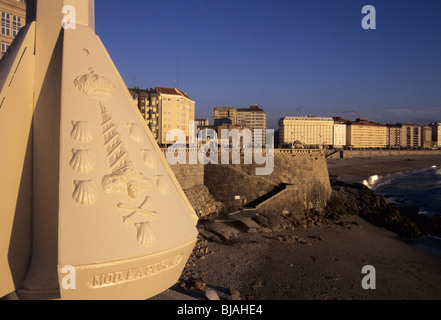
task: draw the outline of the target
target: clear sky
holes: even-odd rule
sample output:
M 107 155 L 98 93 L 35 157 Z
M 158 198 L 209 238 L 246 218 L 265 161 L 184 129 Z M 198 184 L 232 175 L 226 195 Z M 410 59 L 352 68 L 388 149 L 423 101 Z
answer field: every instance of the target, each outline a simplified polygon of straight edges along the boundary
M 196 101 L 196 117 L 212 119 L 212 109 L 217 106 L 249 107 L 252 103 L 262 106 L 267 113 L 268 127 L 277 129 L 277 120 L 284 116 L 314 115 L 321 116 L 339 116 L 352 120 L 358 116 L 385 123 L 410 122 L 425 124 L 436 121 L 441 122 L 441 0 L 198 0 L 96 0 L 96 32 L 104 44 L 128 87 L 137 86 L 141 88 L 178 86 Z M 361 11 L 364 5 L 373 5 L 376 9 L 376 30 L 364 30 L 360 24 L 364 16 Z

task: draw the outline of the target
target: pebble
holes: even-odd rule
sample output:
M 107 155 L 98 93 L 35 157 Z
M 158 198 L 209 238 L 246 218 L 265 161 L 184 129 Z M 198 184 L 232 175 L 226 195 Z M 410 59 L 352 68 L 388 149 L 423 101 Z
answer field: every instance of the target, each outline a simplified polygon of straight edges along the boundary
M 205 291 L 205 294 L 208 300 L 213 301 L 220 300 L 219 296 L 218 295 L 213 289 L 209 288 L 208 287 Z

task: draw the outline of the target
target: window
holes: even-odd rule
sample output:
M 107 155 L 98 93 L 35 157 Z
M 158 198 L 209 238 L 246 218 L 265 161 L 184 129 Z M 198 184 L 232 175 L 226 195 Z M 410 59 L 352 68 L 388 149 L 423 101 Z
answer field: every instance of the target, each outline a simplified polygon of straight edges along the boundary
M 10 45 L 10 43 L 3 41 L 1 43 L 1 57 L 5 56 L 4 55 L 7 51 Z
M 13 16 L 12 23 L 12 36 L 15 37 L 16 37 L 18 33 L 22 26 L 22 19 L 21 17 Z
M 1 34 L 4 35 L 9 36 L 11 35 L 10 32 L 11 23 L 10 14 L 5 12 L 2 12 L 1 19 Z

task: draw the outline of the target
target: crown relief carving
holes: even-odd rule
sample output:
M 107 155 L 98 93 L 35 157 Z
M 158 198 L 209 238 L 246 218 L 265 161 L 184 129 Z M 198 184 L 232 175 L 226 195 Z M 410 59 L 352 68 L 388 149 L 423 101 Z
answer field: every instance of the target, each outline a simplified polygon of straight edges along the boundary
M 116 89 L 110 81 L 104 77 L 95 73 L 93 68 L 89 68 L 90 72 L 88 74 L 82 75 L 76 78 L 74 81 L 74 86 L 84 94 L 94 99 L 99 100 L 106 100 L 112 98 L 116 93 Z

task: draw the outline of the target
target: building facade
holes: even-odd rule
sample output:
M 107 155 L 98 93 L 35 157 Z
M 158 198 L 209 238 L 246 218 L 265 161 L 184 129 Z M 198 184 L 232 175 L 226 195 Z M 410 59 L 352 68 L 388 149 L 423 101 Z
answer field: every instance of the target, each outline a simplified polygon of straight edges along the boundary
M 441 146 L 441 123 L 435 122 L 436 123 L 432 123 L 429 125 L 432 129 L 432 141 L 434 142 L 434 146 L 438 148 L 440 148 Z
M 257 105 L 253 105 L 249 108 L 223 107 L 215 107 L 213 111 L 213 115 L 214 121 L 215 126 L 220 126 L 225 125 L 236 126 L 239 128 L 248 129 L 252 131 L 253 135 L 253 145 L 256 138 L 258 141 L 262 141 L 262 145 L 264 145 L 266 141 L 266 112 Z M 256 130 L 263 130 L 260 132 L 254 130 Z
M 167 141 L 167 133 L 173 129 L 179 129 L 184 131 L 188 141 L 190 130 L 190 122 L 195 122 L 195 101 L 189 98 L 187 94 L 175 88 L 170 88 L 156 87 L 158 88 L 148 90 L 134 89 L 129 89 L 135 104 L 140 111 L 152 133 L 159 145 L 169 145 L 174 143 L 174 141 Z
M 198 127 L 208 127 L 210 124 L 209 120 L 207 119 L 195 119 L 195 121 Z
M 231 124 L 233 125 L 237 125 L 238 123 L 237 119 L 238 115 L 237 108 L 233 107 L 215 107 L 213 111 L 213 118 L 215 123 L 227 123 L 223 120 L 227 119 L 231 120 Z
M 26 23 L 26 0 L 0 0 L 1 22 L 0 40 L 1 42 L 1 57 L 3 57 L 7 51 L 12 42 L 17 35 L 19 31 Z
M 430 149 L 434 147 L 434 144 L 432 138 L 432 127 L 428 126 L 423 126 L 421 129 L 421 146 L 426 149 Z
M 306 117 L 286 117 L 279 120 L 279 140 L 282 145 L 291 145 L 298 141 L 307 146 L 332 146 L 334 143 L 334 118 L 323 118 L 312 116 Z
M 347 127 L 347 145 L 352 148 L 387 148 L 387 141 L 388 129 L 386 125 L 369 121 L 361 118 L 354 122 L 350 122 Z
M 421 145 L 421 126 L 414 124 L 409 123 L 405 124 L 401 124 L 401 147 L 406 148 L 419 148 Z
M 334 118 L 334 136 L 333 147 L 336 148 L 342 148 L 346 146 L 347 144 L 347 136 L 346 138 L 347 133 L 347 129 L 346 129 L 348 121 L 343 119 L 339 117 L 335 117 L 337 118 Z
M 387 125 L 387 146 L 390 148 L 400 148 L 401 146 L 401 126 L 399 125 Z
M 261 141 L 264 146 L 266 142 L 266 112 L 257 105 L 253 105 L 248 108 L 241 108 L 237 109 L 237 124 L 244 128 L 249 128 L 253 133 L 253 144 L 254 140 Z M 260 130 L 262 131 L 255 131 Z

